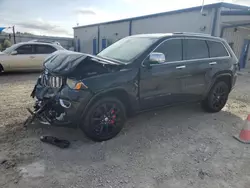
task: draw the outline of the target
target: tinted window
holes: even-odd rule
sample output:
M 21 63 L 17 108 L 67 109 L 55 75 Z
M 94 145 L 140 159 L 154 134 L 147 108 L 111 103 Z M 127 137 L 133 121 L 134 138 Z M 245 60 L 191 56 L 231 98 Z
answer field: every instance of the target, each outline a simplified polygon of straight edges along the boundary
M 187 39 L 186 38 L 184 47 L 185 51 L 185 59 L 188 60 L 196 59 L 209 58 L 209 54 L 207 45 L 205 40 L 193 39 Z
M 164 54 L 166 58 L 166 62 L 181 61 L 182 59 L 182 40 L 180 39 L 171 39 L 173 40 L 168 40 L 160 45 L 161 46 L 157 47 L 158 48 L 153 51 L 156 52 L 160 52 Z
M 36 53 L 39 54 L 49 54 L 54 52 L 55 51 L 57 50 L 53 47 L 48 45 L 36 45 Z
M 213 41 L 207 41 L 209 47 L 210 57 L 221 57 L 228 56 L 228 54 L 225 48 L 222 43 Z
M 34 50 L 33 52 L 33 46 L 31 45 L 23 45 L 19 47 L 16 49 L 16 50 L 18 54 L 33 54 Z

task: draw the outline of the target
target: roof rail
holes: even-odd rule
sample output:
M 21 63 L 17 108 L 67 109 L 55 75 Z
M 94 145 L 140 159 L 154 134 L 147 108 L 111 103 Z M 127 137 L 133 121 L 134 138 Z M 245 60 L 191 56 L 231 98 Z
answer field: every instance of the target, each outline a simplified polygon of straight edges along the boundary
M 62 45 L 57 41 L 49 41 L 43 40 L 36 39 L 28 41 L 31 42 L 36 42 L 49 43 L 58 45 Z
M 175 32 L 172 34 L 187 34 L 192 35 L 196 35 L 200 36 L 198 35 L 205 36 L 203 35 L 207 36 L 211 36 L 211 34 L 198 33 L 190 32 Z

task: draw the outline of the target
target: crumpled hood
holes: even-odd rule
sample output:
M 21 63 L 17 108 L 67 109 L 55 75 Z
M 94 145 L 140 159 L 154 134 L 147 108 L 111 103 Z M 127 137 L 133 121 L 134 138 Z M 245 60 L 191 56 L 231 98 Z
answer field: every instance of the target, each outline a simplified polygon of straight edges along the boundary
M 88 54 L 87 54 L 76 52 L 65 50 L 58 50 L 50 55 L 45 59 L 44 64 L 45 69 L 49 71 L 51 73 L 59 75 L 66 75 L 75 70 L 76 67 L 85 59 L 89 57 L 91 58 L 91 57 L 102 61 L 99 63 L 118 65 L 117 63 L 104 59 Z
M 50 72 L 56 74 L 64 75 L 69 73 L 69 72 L 73 71 L 75 67 L 87 57 L 86 55 L 81 53 L 64 50 L 61 50 L 57 51 L 48 56 L 44 61 L 44 67 Z

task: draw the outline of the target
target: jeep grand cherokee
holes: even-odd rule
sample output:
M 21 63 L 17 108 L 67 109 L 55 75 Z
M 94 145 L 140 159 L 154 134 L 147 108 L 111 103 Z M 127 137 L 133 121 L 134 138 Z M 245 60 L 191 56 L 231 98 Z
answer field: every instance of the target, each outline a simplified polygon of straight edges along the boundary
M 46 59 L 44 63 L 44 72 L 39 78 L 32 94 L 36 99 L 33 116 L 43 123 L 61 126 L 80 127 L 88 137 L 96 141 L 101 141 L 110 139 L 117 135 L 121 130 L 125 122 L 127 116 L 132 113 L 161 106 L 169 106 L 182 103 L 191 102 L 201 102 L 202 107 L 209 112 L 218 112 L 223 108 L 227 101 L 230 92 L 235 84 L 238 65 L 238 61 L 235 55 L 225 40 L 220 38 L 200 34 L 188 33 L 172 33 L 168 34 L 146 34 L 130 36 L 120 40 L 105 49 L 96 56 L 87 54 L 67 51 L 61 52 L 62 51 L 55 52 Z

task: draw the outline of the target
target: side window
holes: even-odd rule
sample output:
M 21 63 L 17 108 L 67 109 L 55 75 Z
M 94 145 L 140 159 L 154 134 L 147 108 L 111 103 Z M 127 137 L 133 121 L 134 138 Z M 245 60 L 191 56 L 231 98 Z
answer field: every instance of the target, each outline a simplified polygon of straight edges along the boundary
M 172 40 L 168 40 L 163 43 L 153 51 L 155 52 L 159 52 L 164 54 L 166 58 L 166 62 L 181 61 L 182 59 L 182 40 L 180 39 L 170 39 Z
M 36 54 L 49 54 L 54 52 L 55 51 L 57 50 L 53 47 L 48 45 L 36 45 Z
M 209 53 L 207 45 L 205 40 L 193 39 L 185 39 L 184 42 L 184 48 L 185 56 L 185 60 L 200 59 L 205 58 L 209 58 Z
M 16 49 L 18 55 L 19 54 L 33 54 L 34 50 L 32 45 L 23 45 L 21 46 Z
M 209 48 L 210 53 L 210 57 L 222 57 L 229 56 L 229 55 L 223 44 L 220 42 L 211 41 L 207 41 Z

